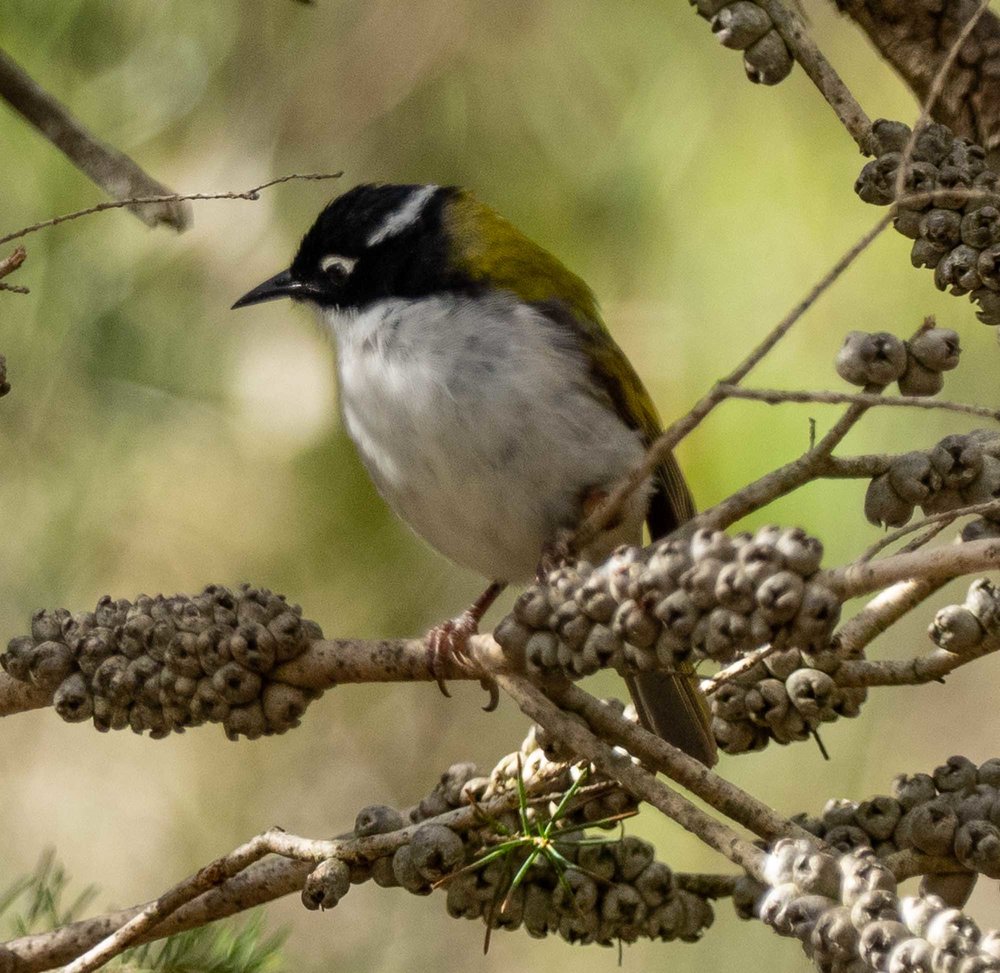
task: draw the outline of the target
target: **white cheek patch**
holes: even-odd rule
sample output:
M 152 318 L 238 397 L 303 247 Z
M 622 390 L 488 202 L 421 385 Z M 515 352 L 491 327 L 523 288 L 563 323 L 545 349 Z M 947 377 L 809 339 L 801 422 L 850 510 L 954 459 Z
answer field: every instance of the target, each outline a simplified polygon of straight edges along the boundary
M 418 219 L 426 205 L 438 190 L 438 185 L 428 185 L 416 189 L 399 208 L 388 215 L 383 222 L 368 238 L 367 245 L 372 247 L 402 232 L 410 226 Z
M 346 275 L 351 273 L 357 263 L 358 259 L 334 254 L 330 254 L 322 258 L 319 265 L 322 272 L 327 272 L 332 269 L 336 268 L 340 270 Z

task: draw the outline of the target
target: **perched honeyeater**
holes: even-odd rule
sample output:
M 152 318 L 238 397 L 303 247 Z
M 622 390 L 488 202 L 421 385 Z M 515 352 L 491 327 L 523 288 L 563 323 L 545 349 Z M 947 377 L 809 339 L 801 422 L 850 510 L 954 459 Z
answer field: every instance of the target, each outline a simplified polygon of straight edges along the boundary
M 328 204 L 305 236 L 290 267 L 245 294 L 234 308 L 285 296 L 312 305 L 336 342 L 341 404 L 346 428 L 383 498 L 420 536 L 449 558 L 492 581 L 475 606 L 429 635 L 433 652 L 458 652 L 504 584 L 532 578 L 543 554 L 637 464 L 661 428 L 656 410 L 640 379 L 603 324 L 593 293 L 581 279 L 465 189 L 432 185 L 359 185 Z M 661 736 L 709 765 L 716 758 L 706 705 L 690 673 L 645 673 L 627 677 L 642 722 Z M 668 457 L 644 490 L 634 492 L 619 517 L 582 555 L 598 562 L 619 544 L 639 542 L 644 519 L 656 539 L 693 515 L 692 500 L 675 461 Z

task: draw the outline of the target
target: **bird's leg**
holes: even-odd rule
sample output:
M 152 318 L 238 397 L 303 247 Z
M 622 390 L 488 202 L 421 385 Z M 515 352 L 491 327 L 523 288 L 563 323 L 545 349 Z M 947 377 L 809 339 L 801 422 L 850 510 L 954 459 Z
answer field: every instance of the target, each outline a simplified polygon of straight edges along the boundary
M 484 615 L 506 586 L 503 582 L 493 581 L 470 607 L 459 615 L 436 626 L 427 635 L 428 665 L 442 693 L 450 697 L 442 671 L 443 664 L 450 661 L 469 669 L 468 644 L 472 635 L 477 634 L 479 624 Z M 499 700 L 499 693 L 494 679 L 483 678 L 480 683 L 490 694 L 490 701 L 484 709 L 489 712 L 495 709 Z

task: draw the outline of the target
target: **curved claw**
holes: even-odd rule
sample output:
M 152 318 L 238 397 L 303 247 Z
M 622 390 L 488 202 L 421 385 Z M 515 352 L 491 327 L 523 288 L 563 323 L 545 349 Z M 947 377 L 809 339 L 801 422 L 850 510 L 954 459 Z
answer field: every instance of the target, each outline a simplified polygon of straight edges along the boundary
M 482 709 L 485 712 L 492 712 L 496 710 L 498 706 L 500 697 L 498 685 L 495 679 L 489 678 L 484 678 L 480 680 L 480 685 L 483 690 L 489 693 L 490 698 L 488 702 Z
M 439 688 L 440 692 L 447 698 L 451 698 L 444 677 L 439 668 L 438 663 L 439 657 L 443 655 L 446 650 L 442 644 L 446 633 L 446 627 L 451 623 L 446 623 L 431 630 L 428 636 L 427 645 L 428 667 Z

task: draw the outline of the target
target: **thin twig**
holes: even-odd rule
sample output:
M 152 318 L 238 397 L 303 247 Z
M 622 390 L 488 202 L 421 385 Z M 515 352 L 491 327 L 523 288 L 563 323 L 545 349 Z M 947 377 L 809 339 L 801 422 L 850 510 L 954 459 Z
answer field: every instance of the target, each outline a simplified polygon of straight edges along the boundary
M 857 559 L 858 563 L 868 561 L 903 537 L 932 525 L 941 525 L 942 528 L 965 516 L 986 515 L 997 512 L 1000 508 L 1000 500 L 992 500 L 981 503 L 961 507 L 927 516 L 890 532 L 867 548 Z
M 671 424 L 650 446 L 643 459 L 591 514 L 580 525 L 569 540 L 570 549 L 583 550 L 617 516 L 628 497 L 645 482 L 665 460 L 680 441 L 692 432 L 710 412 L 726 398 L 721 387 L 738 385 L 754 367 L 758 364 L 891 222 L 895 214 L 895 208 L 891 206 L 889 211 L 844 254 L 810 290 L 807 294 L 732 371 L 717 382 L 692 408 L 685 416 Z
M 765 10 L 793 56 L 833 110 L 844 127 L 864 153 L 869 149 L 871 123 L 863 109 L 811 38 L 800 18 L 790 11 L 778 0 L 755 0 L 760 7 Z
M 736 679 L 779 650 L 772 643 L 757 648 L 713 675 L 702 680 L 699 684 L 700 691 L 709 697 L 722 686 Z
M 429 823 L 441 824 L 459 832 L 482 826 L 483 816 L 491 817 L 518 806 L 518 792 L 513 788 L 478 806 L 465 806 L 409 825 L 396 831 L 358 838 L 351 834 L 328 840 L 307 839 L 274 828 L 221 859 L 223 870 L 234 870 L 234 876 L 208 888 L 174 910 L 159 909 L 164 914 L 153 924 L 143 920 L 143 931 L 137 933 L 138 921 L 179 889 L 189 889 L 198 876 L 187 879 L 152 903 L 71 923 L 48 932 L 18 938 L 0 945 L 0 958 L 13 957 L 17 973 L 37 973 L 80 958 L 112 938 L 132 922 L 131 932 L 115 939 L 116 953 L 129 937 L 133 946 L 195 928 L 301 890 L 307 877 L 319 861 L 334 857 L 349 863 L 372 861 L 390 855 L 399 847 L 409 842 L 415 830 Z M 529 783 L 529 804 L 545 807 L 557 798 L 546 780 Z M 250 863 L 242 869 L 229 868 L 235 857 L 252 858 L 244 853 L 250 847 L 283 857 Z M 606 781 L 581 790 L 592 795 L 616 785 Z M 722 875 L 714 887 L 718 895 L 726 894 Z
M 242 192 L 230 192 L 152 195 L 103 202 L 87 208 L 42 221 L 0 237 L 0 245 L 10 242 L 42 229 L 90 215 L 108 210 L 136 205 L 160 202 L 231 199 L 257 200 L 261 191 L 270 187 L 293 180 L 323 180 L 339 178 L 343 173 L 295 173 L 281 176 Z
M 166 225 L 180 231 L 190 224 L 190 211 L 168 188 L 145 172 L 133 159 L 95 137 L 60 102 L 47 92 L 4 52 L 0 49 L 0 97 L 18 112 L 92 180 L 110 195 L 119 199 L 127 197 L 154 197 L 153 205 L 141 206 L 125 203 L 134 214 L 150 226 Z
M 939 409 L 1000 421 L 1000 410 L 980 406 L 937 399 L 931 396 L 887 396 L 859 393 L 844 393 L 828 391 L 753 389 L 727 385 L 724 390 L 727 397 L 758 401 L 773 405 L 788 403 L 849 404 L 859 404 L 871 407 L 885 406 L 924 409 Z
M 27 256 L 27 253 L 24 247 L 17 247 L 6 257 L 0 259 L 0 279 L 4 278 L 19 268 L 24 262 Z M 5 283 L 0 283 L 0 290 L 4 290 L 22 294 L 31 293 L 27 287 Z
M 90 973 L 130 947 L 167 917 L 198 896 L 221 885 L 276 849 L 272 836 L 282 836 L 280 831 L 274 829 L 257 836 L 227 855 L 212 862 L 147 905 L 134 917 L 65 967 L 64 973 Z

